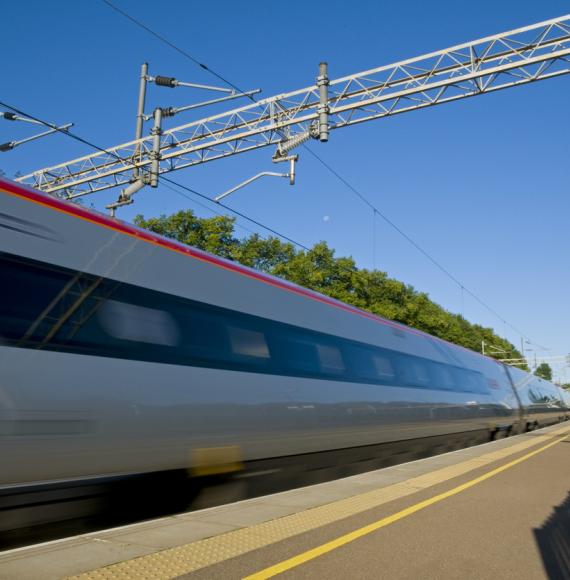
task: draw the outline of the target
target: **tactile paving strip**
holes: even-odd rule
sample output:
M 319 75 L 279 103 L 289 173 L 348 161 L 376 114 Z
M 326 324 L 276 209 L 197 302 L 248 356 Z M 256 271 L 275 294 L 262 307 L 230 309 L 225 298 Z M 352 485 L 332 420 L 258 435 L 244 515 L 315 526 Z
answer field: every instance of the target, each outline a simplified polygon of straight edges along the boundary
M 502 459 L 570 432 L 570 427 L 565 427 L 500 450 L 496 451 L 395 484 L 287 516 L 159 552 L 112 565 L 71 577 L 78 580 L 127 579 L 169 579 L 204 568 L 303 533 L 374 508 L 391 501 L 446 481 L 493 462 Z

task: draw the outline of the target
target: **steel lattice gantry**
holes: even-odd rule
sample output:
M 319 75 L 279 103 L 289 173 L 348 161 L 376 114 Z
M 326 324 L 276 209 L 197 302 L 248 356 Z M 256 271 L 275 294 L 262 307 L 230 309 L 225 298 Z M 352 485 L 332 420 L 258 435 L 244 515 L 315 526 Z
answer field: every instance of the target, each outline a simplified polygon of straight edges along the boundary
M 570 15 L 561 17 L 385 66 L 330 81 L 321 74 L 316 85 L 261 100 L 249 105 L 199 120 L 58 165 L 40 170 L 17 179 L 45 191 L 68 197 L 75 197 L 117 186 L 130 184 L 134 168 L 139 168 L 143 175 L 164 173 L 270 145 L 277 145 L 276 156 L 285 155 L 287 151 L 311 137 L 327 140 L 329 131 L 371 120 L 491 92 L 565 74 L 570 72 Z

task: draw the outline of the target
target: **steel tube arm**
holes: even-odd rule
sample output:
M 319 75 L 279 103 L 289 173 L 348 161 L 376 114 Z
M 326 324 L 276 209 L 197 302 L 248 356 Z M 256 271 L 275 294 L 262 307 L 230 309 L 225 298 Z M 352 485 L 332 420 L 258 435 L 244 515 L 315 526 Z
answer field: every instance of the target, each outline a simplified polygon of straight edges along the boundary
M 242 188 L 256 180 L 260 178 L 265 176 L 282 177 L 290 177 L 290 174 L 265 171 L 266 172 L 261 172 L 246 180 L 242 182 L 230 189 L 219 195 L 214 198 L 214 201 L 218 202 L 232 193 Z

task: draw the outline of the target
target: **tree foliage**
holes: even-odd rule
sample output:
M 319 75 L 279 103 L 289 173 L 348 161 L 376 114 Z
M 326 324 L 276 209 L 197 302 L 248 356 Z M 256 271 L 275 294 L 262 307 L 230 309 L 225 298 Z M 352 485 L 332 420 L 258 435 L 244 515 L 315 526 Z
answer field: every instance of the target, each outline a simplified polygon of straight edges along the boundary
M 475 351 L 480 351 L 482 340 L 506 352 L 501 354 L 501 358 L 520 358 L 521 354 L 511 343 L 495 334 L 493 330 L 468 321 L 460 315 L 449 312 L 431 300 L 427 294 L 388 276 L 384 271 L 360 269 L 351 257 L 336 257 L 334 251 L 324 242 L 318 243 L 307 251 L 296 249 L 291 243 L 285 243 L 274 237 L 265 239 L 256 234 L 239 240 L 235 235 L 234 219 L 226 216 L 199 218 L 189 209 L 168 216 L 146 219 L 141 214 L 135 218 L 135 225 L 242 264 L 285 279 L 389 319 L 394 320 Z
M 547 380 L 550 381 L 552 380 L 552 369 L 549 364 L 545 363 L 541 363 L 536 369 L 534 373 L 535 375 L 539 377 Z

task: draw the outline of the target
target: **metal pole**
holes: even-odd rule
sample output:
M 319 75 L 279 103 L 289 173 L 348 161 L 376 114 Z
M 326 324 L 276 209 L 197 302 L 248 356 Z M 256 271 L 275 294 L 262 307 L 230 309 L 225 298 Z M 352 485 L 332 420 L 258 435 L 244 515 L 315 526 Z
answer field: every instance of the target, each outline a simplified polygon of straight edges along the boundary
M 146 89 L 148 77 L 148 63 L 144 62 L 141 67 L 141 71 L 138 102 L 135 140 L 141 139 L 143 130 L 144 118 L 144 111 L 146 95 Z M 135 161 L 140 161 L 141 144 L 137 142 L 135 149 L 134 157 Z M 140 174 L 140 169 L 136 166 L 133 170 L 133 176 L 136 180 Z
M 319 89 L 319 104 L 318 108 L 319 120 L 319 138 L 322 143 L 328 141 L 329 135 L 329 128 L 328 119 L 329 115 L 328 94 L 328 87 L 330 82 L 328 76 L 328 66 L 326 62 L 321 62 L 319 65 L 319 75 L 317 78 L 317 85 Z
M 151 154 L 150 186 L 154 188 L 158 187 L 158 182 L 160 159 L 160 140 L 162 132 L 162 109 L 159 107 L 154 110 L 154 125 L 151 132 L 153 136 L 153 148 Z
M 296 171 L 295 165 L 298 158 L 297 154 L 296 156 L 291 156 L 290 160 L 290 164 L 289 181 L 290 185 L 294 185 L 295 183 L 296 174 L 295 169 Z

